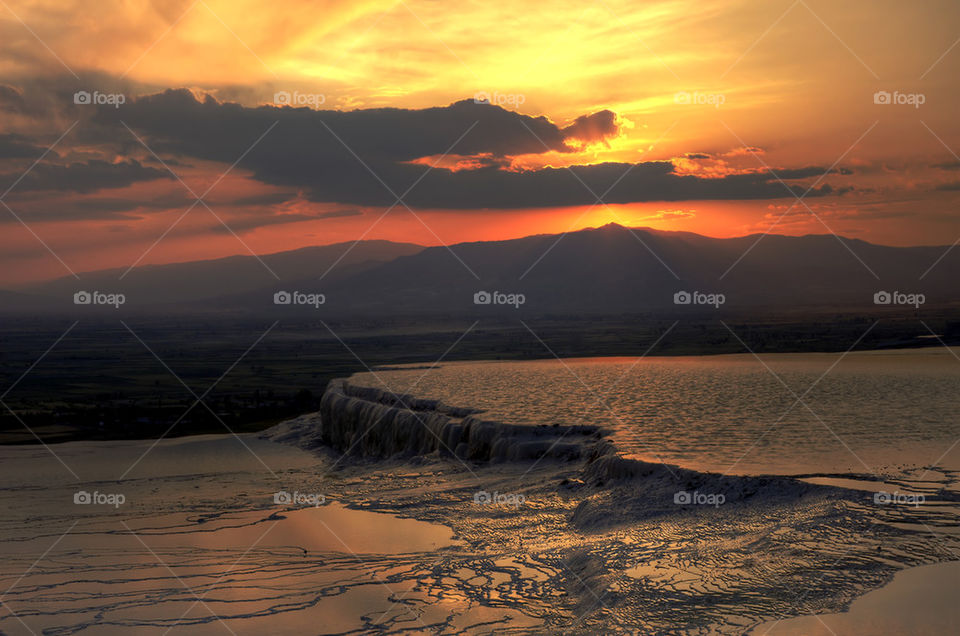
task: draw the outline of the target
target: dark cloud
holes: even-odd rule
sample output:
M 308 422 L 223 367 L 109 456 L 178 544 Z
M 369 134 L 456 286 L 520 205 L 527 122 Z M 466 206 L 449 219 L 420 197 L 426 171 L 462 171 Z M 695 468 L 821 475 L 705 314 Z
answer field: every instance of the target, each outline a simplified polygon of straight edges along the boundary
M 523 116 L 497 107 L 464 100 L 447 106 L 415 110 L 388 108 L 348 111 L 316 111 L 311 109 L 267 106 L 248 108 L 232 103 L 220 103 L 208 96 L 201 100 L 184 88 L 140 98 L 117 109 L 100 108 L 96 119 L 99 123 L 124 121 L 133 128 L 148 131 L 157 141 L 161 149 L 171 149 L 193 157 L 217 160 L 232 155 L 231 162 L 241 155 L 260 135 L 276 122 L 277 126 L 264 141 L 264 147 L 289 150 L 287 161 L 302 157 L 339 159 L 344 152 L 342 145 L 326 130 L 325 124 L 354 152 L 366 160 L 407 161 L 446 152 L 459 137 L 464 136 L 452 151 L 466 156 L 488 153 L 500 156 L 543 152 L 547 149 L 568 152 L 562 132 L 544 117 Z
M 87 161 L 63 165 L 47 163 L 40 163 L 21 178 L 22 172 L 14 173 L 0 174 L 0 190 L 5 190 L 16 183 L 14 192 L 39 191 L 49 191 L 87 193 L 103 189 L 125 187 L 138 182 L 172 178 L 168 172 L 144 166 L 139 161 L 131 160 L 114 163 L 98 160 Z
M 773 199 L 791 196 L 786 187 L 768 174 L 758 173 L 742 174 L 710 179 L 673 174 L 674 166 L 669 162 L 648 162 L 640 164 L 611 163 L 565 168 L 547 168 L 535 171 L 513 172 L 491 169 L 454 173 L 435 171 L 429 173 L 411 194 L 408 203 L 425 207 L 469 208 L 476 207 L 496 208 L 589 205 L 596 202 L 596 196 L 602 196 L 606 203 L 628 203 L 642 201 L 669 201 L 727 199 Z M 806 170 L 785 171 L 782 179 L 804 178 L 812 173 Z M 824 186 L 810 194 L 825 194 Z
M 255 178 L 265 183 L 300 190 L 307 200 L 365 206 L 389 205 L 416 182 L 417 186 L 403 199 L 410 205 L 435 208 L 468 209 L 590 205 L 610 187 L 604 200 L 610 203 L 712 199 L 761 199 L 791 196 L 771 174 L 758 173 L 712 178 L 676 175 L 668 161 L 631 164 L 614 163 L 511 172 L 494 163 L 471 170 L 451 171 L 408 162 L 419 158 L 445 154 L 502 156 L 572 150 L 565 141 L 572 138 L 570 127 L 563 131 L 544 117 L 535 118 L 467 100 L 442 107 L 414 110 L 388 108 L 352 111 L 320 111 L 266 106 L 253 108 L 197 97 L 187 90 L 172 90 L 135 100 L 119 108 L 97 109 L 96 123 L 114 139 L 123 134 L 121 120 L 139 132 L 155 152 L 231 164 L 244 154 L 238 168 L 252 171 Z M 579 135 L 597 135 L 613 130 L 612 112 L 602 111 L 572 124 Z M 812 167 L 779 171 L 782 180 L 822 175 L 826 168 Z M 811 192 L 809 196 L 833 192 L 825 186 Z M 251 145 L 269 131 L 251 150 Z
M 24 112 L 26 105 L 22 93 L 18 88 L 8 85 L 0 84 L 0 110 L 12 112 Z
M 784 180 L 790 180 L 803 179 L 822 176 L 828 170 L 819 166 L 807 166 L 803 167 L 786 169 L 775 169 L 776 176 Z M 853 174 L 848 171 L 844 172 L 840 169 L 833 169 L 830 174 Z M 766 171 L 760 171 L 760 174 L 767 174 Z
M 354 209 L 346 209 L 342 210 L 337 210 L 325 212 L 315 215 L 315 218 L 321 219 L 359 216 L 363 214 L 362 210 Z
M 931 167 L 944 170 L 948 170 L 952 171 L 956 170 L 960 170 L 960 161 L 954 161 L 945 163 L 933 164 Z
M 17 134 L 0 134 L 0 159 L 21 158 L 30 158 L 37 159 L 41 157 L 46 150 L 44 147 L 37 145 L 25 137 Z M 47 156 L 51 158 L 60 156 L 54 151 L 50 151 Z
M 178 195 L 132 199 L 120 197 L 86 196 L 58 196 L 51 199 L 46 192 L 39 195 L 20 199 L 11 205 L 24 220 L 48 222 L 53 221 L 120 220 L 133 220 L 141 218 L 147 213 L 160 212 L 171 209 L 185 209 L 193 203 L 193 199 Z M 0 223 L 15 222 L 15 218 L 9 215 L 0 215 Z
M 565 138 L 583 144 L 589 144 L 604 141 L 610 137 L 616 136 L 620 131 L 616 115 L 613 111 L 604 110 L 593 114 L 580 116 L 570 125 L 562 129 Z
M 764 148 L 758 147 L 742 146 L 729 151 L 723 154 L 723 156 L 728 157 L 739 156 L 743 155 L 764 154 L 765 152 Z
M 684 156 L 688 159 L 696 159 L 705 160 L 713 158 L 711 155 L 704 153 L 688 153 Z
M 280 204 L 297 198 L 297 192 L 278 192 L 276 193 L 270 193 L 260 194 L 242 197 L 229 201 L 229 204 L 235 206 L 267 206 Z
M 154 157 L 152 154 L 144 158 L 144 163 L 148 163 L 152 165 L 165 166 L 169 168 L 179 167 L 186 168 L 190 168 L 194 167 L 190 164 L 171 157 L 160 158 Z
M 488 154 L 469 157 L 465 157 L 450 155 L 447 156 L 452 159 L 458 159 L 458 167 L 464 169 L 477 169 L 486 167 L 499 168 L 509 168 L 511 164 L 511 159 L 507 157 L 498 157 Z M 427 163 L 433 165 L 429 161 Z
M 186 210 L 193 206 L 197 215 L 207 214 L 185 190 L 175 186 L 172 193 L 139 198 L 112 196 L 68 196 L 65 192 L 51 199 L 48 192 L 34 192 L 18 199 L 15 205 L 16 211 L 26 219 L 40 221 L 125 220 L 139 219 L 149 214 L 171 210 Z M 282 192 L 238 197 L 231 197 L 225 193 L 221 197 L 215 193 L 206 199 L 206 203 L 220 215 L 226 212 L 237 216 L 249 215 L 263 219 L 263 225 L 275 224 L 270 217 L 285 214 L 270 207 L 298 198 L 297 193 Z M 338 211 L 331 216 L 360 214 L 359 211 Z M 0 215 L 0 223 L 15 221 L 11 215 Z M 305 219 L 325 218 L 324 214 L 303 217 Z M 245 227 L 252 227 L 252 222 L 247 222 Z

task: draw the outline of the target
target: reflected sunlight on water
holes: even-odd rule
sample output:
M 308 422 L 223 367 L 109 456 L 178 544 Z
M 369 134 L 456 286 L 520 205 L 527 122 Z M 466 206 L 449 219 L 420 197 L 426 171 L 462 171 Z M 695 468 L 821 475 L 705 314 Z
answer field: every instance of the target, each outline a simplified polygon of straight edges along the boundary
M 908 351 L 840 353 L 699 356 L 695 357 L 605 358 L 508 362 L 449 363 L 433 369 L 396 369 L 356 374 L 351 383 L 379 387 L 384 381 L 392 390 L 441 400 L 449 405 L 483 408 L 483 418 L 522 424 L 598 424 L 609 429 L 622 452 L 640 459 L 661 460 L 695 469 L 743 474 L 872 473 L 905 463 L 924 465 L 952 460 L 940 459 L 960 433 L 960 361 L 944 348 Z

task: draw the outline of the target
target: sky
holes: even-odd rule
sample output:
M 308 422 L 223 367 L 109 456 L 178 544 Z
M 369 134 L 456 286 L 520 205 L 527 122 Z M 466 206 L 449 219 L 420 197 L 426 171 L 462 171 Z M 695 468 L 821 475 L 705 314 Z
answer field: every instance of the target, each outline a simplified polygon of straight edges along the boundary
M 0 5 L 0 284 L 8 286 L 95 270 L 269 252 L 368 238 L 433 245 L 571 231 L 611 223 L 728 237 L 767 232 L 796 235 L 833 233 L 888 245 L 949 245 L 960 239 L 960 123 L 956 117 L 960 66 L 960 5 L 952 0 L 907 3 L 882 0 L 702 0 L 498 2 L 377 1 L 105 0 L 98 2 L 1 0 Z

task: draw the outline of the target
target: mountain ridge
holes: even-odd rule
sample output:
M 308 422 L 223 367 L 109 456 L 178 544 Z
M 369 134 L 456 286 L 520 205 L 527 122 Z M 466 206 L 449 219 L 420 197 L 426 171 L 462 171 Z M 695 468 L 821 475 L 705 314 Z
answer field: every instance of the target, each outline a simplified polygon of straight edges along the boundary
M 548 313 L 630 313 L 679 309 L 672 297 L 678 292 L 723 294 L 727 308 L 818 306 L 862 307 L 873 303 L 873 294 L 884 290 L 925 294 L 930 302 L 940 304 L 960 301 L 952 273 L 960 270 L 960 253 L 945 246 L 892 247 L 823 233 L 797 236 L 764 233 L 728 238 L 714 238 L 692 233 L 626 227 L 614 223 L 563 234 L 538 234 L 514 239 L 464 242 L 446 246 L 429 246 L 373 240 L 300 248 L 259 257 L 277 272 L 277 281 L 254 256 L 239 256 L 136 268 L 119 285 L 116 268 L 52 281 L 22 291 L 35 295 L 64 298 L 74 290 L 95 287 L 125 292 L 141 306 L 200 305 L 233 309 L 270 310 L 275 291 L 323 293 L 327 314 L 501 312 L 505 307 L 475 307 L 472 295 L 482 291 L 524 294 L 526 310 Z

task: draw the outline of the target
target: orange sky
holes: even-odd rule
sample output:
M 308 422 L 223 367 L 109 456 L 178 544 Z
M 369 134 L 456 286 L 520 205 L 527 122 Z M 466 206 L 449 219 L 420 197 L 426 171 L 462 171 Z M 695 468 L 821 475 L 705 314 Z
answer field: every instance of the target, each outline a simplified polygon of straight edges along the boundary
M 952 244 L 960 235 L 956 211 L 960 137 L 956 105 L 960 54 L 960 6 L 949 0 L 912 3 L 865 0 L 844 2 L 703 0 L 562 2 L 294 1 L 281 5 L 253 0 L 106 1 L 99 3 L 9 0 L 0 9 L 0 81 L 8 97 L 0 132 L 45 149 L 76 120 L 58 101 L 78 90 L 122 93 L 129 101 L 173 87 L 251 108 L 274 102 L 279 91 L 299 96 L 311 108 L 341 110 L 393 107 L 416 109 L 444 106 L 483 92 L 508 110 L 547 118 L 562 129 L 580 116 L 607 110 L 616 114 L 617 133 L 573 152 L 540 152 L 507 158 L 503 169 L 522 170 L 616 162 L 672 161 L 676 173 L 710 177 L 815 167 L 844 169 L 823 179 L 837 194 L 806 199 L 809 211 L 791 198 L 649 201 L 628 204 L 486 210 L 394 209 L 380 220 L 385 207 L 324 202 L 303 193 L 279 202 L 237 202 L 284 191 L 241 161 L 205 200 L 229 228 L 200 205 L 170 229 L 194 199 L 177 179 L 164 178 L 87 191 L 26 190 L 21 183 L 7 197 L 0 243 L 5 281 L 17 282 L 100 268 L 267 252 L 367 237 L 433 244 L 559 232 L 610 222 L 727 236 L 766 231 L 793 234 L 834 232 L 887 244 Z M 131 136 L 121 151 L 101 145 L 84 117 L 43 162 L 136 160 L 164 171 Z M 231 166 L 229 161 L 177 155 L 171 169 L 199 194 Z M 44 216 L 48 210 L 95 206 L 105 199 L 142 200 L 150 205 L 106 218 Z M 0 154 L 0 174 L 18 175 L 31 166 L 38 156 Z M 922 96 L 922 105 L 875 103 L 876 92 Z M 789 182 L 801 192 L 818 179 L 811 177 Z

